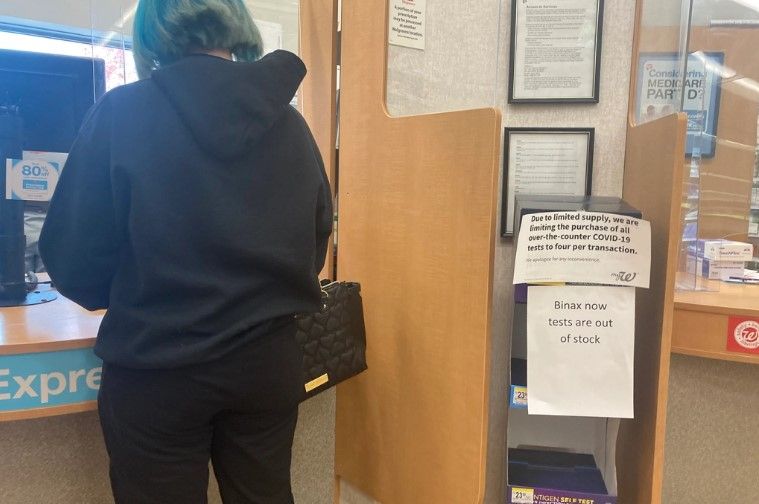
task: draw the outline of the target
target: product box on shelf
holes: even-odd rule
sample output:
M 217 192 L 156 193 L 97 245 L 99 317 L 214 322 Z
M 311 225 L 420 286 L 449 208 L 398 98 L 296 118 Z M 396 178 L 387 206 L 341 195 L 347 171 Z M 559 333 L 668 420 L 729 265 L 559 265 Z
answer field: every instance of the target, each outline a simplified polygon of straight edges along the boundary
M 732 277 L 742 277 L 744 273 L 745 262 L 739 261 L 730 261 L 712 260 L 704 258 L 698 258 L 697 269 L 703 278 L 712 279 L 727 280 Z
M 727 240 L 698 240 L 698 257 L 702 257 L 714 261 L 739 261 L 744 262 L 752 260 L 753 256 L 753 244 Z
M 507 504 L 541 504 L 550 503 L 573 504 L 617 504 L 617 498 L 613 496 L 581 492 L 574 492 L 543 488 L 522 487 L 513 485 L 507 485 L 508 490 Z
M 615 454 L 619 420 L 612 418 L 528 414 L 530 385 L 527 381 L 528 351 L 527 328 L 528 284 L 515 284 L 514 289 L 514 300 L 511 330 L 511 364 L 509 372 L 508 465 L 507 504 L 539 504 L 552 503 L 575 504 L 617 504 L 617 488 Z M 521 221 L 525 215 L 558 212 L 594 213 L 599 212 L 640 219 L 641 212 L 620 199 L 612 197 L 571 197 L 536 195 L 517 195 L 514 216 L 514 237 L 518 242 Z M 560 289 L 573 284 L 562 282 L 540 283 Z M 538 380 L 532 386 L 532 394 L 539 392 Z
M 691 255 L 688 258 L 688 271 L 696 271 L 698 275 L 705 279 L 714 280 L 728 280 L 731 278 L 743 278 L 745 269 L 745 262 L 739 261 L 728 261 L 712 260 L 701 257 L 695 257 Z
M 508 496 L 508 504 L 533 504 L 551 502 L 557 502 L 571 504 L 617 504 L 617 498 L 609 495 L 601 472 L 597 465 L 593 455 L 543 449 L 535 449 L 511 448 L 509 452 L 508 469 L 509 473 Z

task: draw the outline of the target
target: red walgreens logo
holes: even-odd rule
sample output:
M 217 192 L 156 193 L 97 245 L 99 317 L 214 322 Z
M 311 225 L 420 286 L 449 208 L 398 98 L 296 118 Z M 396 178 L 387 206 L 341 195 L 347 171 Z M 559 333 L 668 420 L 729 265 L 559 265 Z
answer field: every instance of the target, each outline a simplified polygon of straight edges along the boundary
M 742 317 L 730 317 L 728 325 L 727 346 L 727 351 L 753 354 L 759 354 L 759 319 Z

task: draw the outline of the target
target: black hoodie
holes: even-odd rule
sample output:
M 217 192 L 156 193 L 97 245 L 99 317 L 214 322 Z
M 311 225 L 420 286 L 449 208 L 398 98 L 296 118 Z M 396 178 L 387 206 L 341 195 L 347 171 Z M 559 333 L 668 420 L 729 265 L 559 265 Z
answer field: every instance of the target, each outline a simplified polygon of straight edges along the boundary
M 289 104 L 306 72 L 302 62 L 295 55 L 280 50 L 252 63 L 237 63 L 206 55 L 191 56 L 153 73 L 151 78 L 110 91 L 90 112 L 70 153 L 49 210 L 39 243 L 40 253 L 55 285 L 62 294 L 90 310 L 107 308 L 94 350 L 105 362 L 133 368 L 172 368 L 216 359 L 261 337 L 292 314 L 318 310 L 320 297 L 317 276 L 323 265 L 332 223 L 331 193 L 318 150 L 303 118 Z

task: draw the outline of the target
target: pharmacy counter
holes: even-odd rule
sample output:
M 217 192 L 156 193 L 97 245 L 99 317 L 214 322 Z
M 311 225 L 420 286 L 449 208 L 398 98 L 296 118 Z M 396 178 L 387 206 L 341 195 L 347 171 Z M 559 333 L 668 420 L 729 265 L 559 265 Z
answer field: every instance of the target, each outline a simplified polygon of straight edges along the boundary
M 101 362 L 91 350 L 104 312 L 89 312 L 59 295 L 57 299 L 48 303 L 22 307 L 0 308 L 0 421 L 28 419 L 92 410 L 96 408 L 97 391 L 100 384 Z
M 672 352 L 692 356 L 753 364 L 759 364 L 759 285 L 734 284 L 713 281 L 706 285 L 717 292 L 701 291 L 686 291 L 676 293 L 673 326 Z

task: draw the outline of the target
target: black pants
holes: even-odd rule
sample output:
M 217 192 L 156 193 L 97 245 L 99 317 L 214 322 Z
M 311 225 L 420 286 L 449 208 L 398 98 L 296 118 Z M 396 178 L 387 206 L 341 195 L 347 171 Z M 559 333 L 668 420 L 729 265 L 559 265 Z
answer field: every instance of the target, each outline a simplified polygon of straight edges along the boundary
M 290 483 L 291 452 L 299 401 L 303 394 L 302 353 L 294 338 L 295 325 L 289 323 L 233 355 L 211 363 L 173 370 L 132 370 L 109 365 L 104 365 L 99 396 L 99 412 L 106 445 L 110 458 L 110 477 L 116 504 L 201 504 L 207 502 L 208 466 L 211 459 L 224 504 L 291 504 L 293 500 Z

